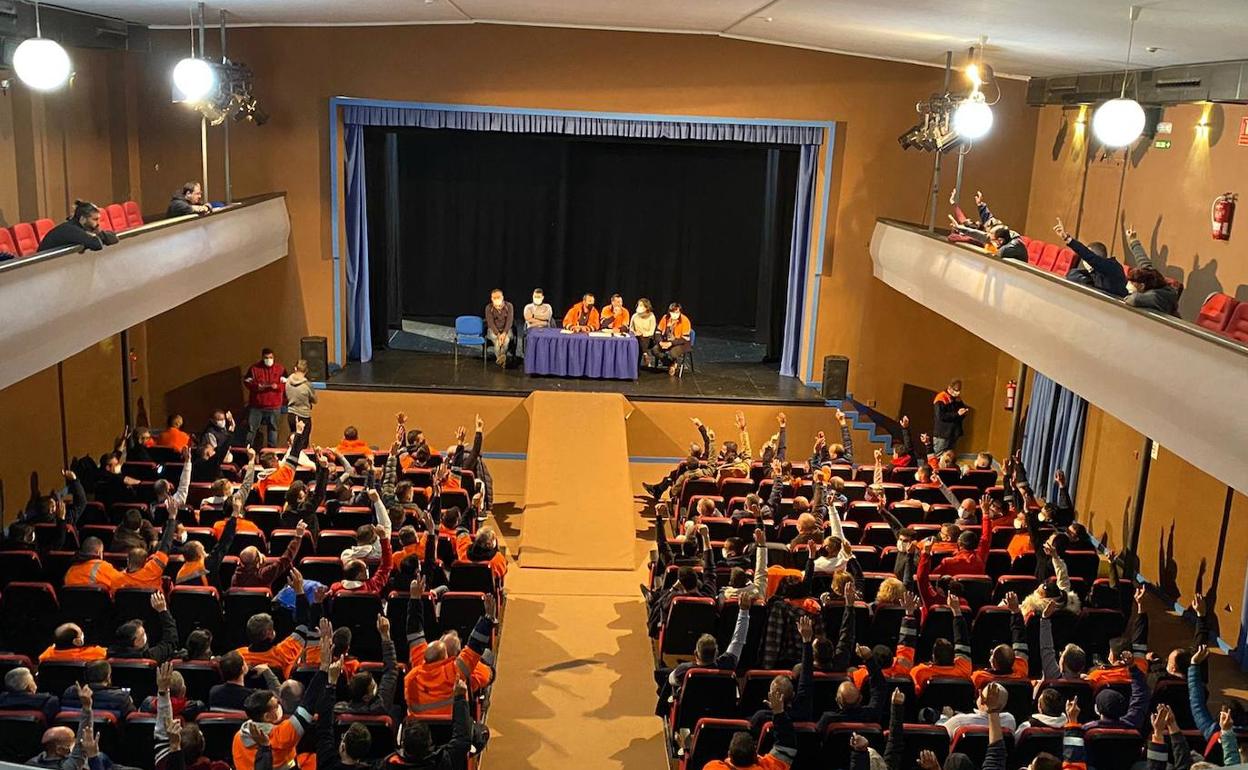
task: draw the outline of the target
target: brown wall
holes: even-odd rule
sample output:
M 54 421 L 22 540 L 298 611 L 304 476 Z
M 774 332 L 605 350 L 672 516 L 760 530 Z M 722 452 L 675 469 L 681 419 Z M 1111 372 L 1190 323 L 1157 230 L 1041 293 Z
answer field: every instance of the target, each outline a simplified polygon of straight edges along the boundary
M 952 375 L 966 378 L 968 398 L 986 414 L 997 393 L 997 353 L 984 343 L 871 279 L 867 244 L 877 216 L 921 220 L 926 207 L 932 156 L 901 152 L 894 138 L 915 121 L 913 102 L 939 87 L 938 69 L 705 37 L 483 25 L 467 27 L 277 28 L 231 30 L 230 55 L 254 68 L 259 98 L 273 117 L 266 126 L 236 125 L 231 135 L 235 195 L 286 189 L 292 219 L 291 258 L 151 322 L 151 359 L 169 366 L 167 374 L 154 375 L 152 397 L 158 411 L 164 393 L 201 374 L 201 352 L 213 359 L 207 370 L 250 361 L 260 345 L 270 344 L 284 360 L 294 359 L 298 337 L 309 332 L 332 337 L 328 147 L 328 99 L 332 95 L 524 107 L 838 121 L 838 146 L 820 294 L 815 379 L 825 353 L 851 356 L 851 392 L 890 411 L 898 408 L 903 380 L 938 390 Z M 198 171 L 198 121 L 186 109 L 168 102 L 168 71 L 185 50 L 184 34 L 156 33 L 145 76 L 141 139 L 144 210 L 163 205 L 169 191 Z M 1023 84 L 1007 80 L 994 133 L 968 156 L 967 179 L 975 181 L 977 168 L 1012 180 L 995 193 L 994 206 L 1008 219 L 1025 214 L 1035 112 L 1023 105 Z M 192 340 L 155 327 L 210 315 L 215 301 L 239 293 L 271 310 L 264 323 Z M 989 443 L 992 419 L 973 420 L 968 447 Z M 221 195 L 219 169 L 209 170 L 210 195 Z M 213 155 L 218 158 L 219 129 L 213 129 Z M 953 182 L 947 174 L 944 197 Z
M 1209 211 L 1213 196 L 1235 188 L 1248 172 L 1248 148 L 1236 145 L 1240 119 L 1248 115 L 1248 107 L 1225 105 L 1186 105 L 1167 108 L 1162 119 L 1173 123 L 1172 148 L 1160 151 L 1144 140 L 1134 150 L 1106 156 L 1091 138 L 1090 129 L 1077 125 L 1079 112 L 1046 106 L 1039 114 L 1026 232 L 1055 241 L 1050 227 L 1058 216 L 1084 241 L 1102 240 L 1121 258 L 1124 251 L 1122 227 L 1129 223 L 1139 230 L 1142 243 L 1167 274 L 1186 283 L 1180 309 L 1183 316 L 1191 320 L 1208 293 L 1220 290 L 1248 301 L 1248 259 L 1242 227 L 1229 242 L 1213 241 L 1209 234 Z M 1202 588 L 1207 591 L 1215 568 L 1227 488 L 1162 447 L 1152 463 L 1140 530 L 1142 573 L 1173 597 L 1189 602 L 1205 563 Z M 1109 543 L 1118 549 L 1126 540 L 1144 436 L 1095 407 L 1089 409 L 1077 506 L 1094 533 L 1108 535 Z M 1236 639 L 1243 593 L 1246 545 L 1231 537 L 1222 556 L 1217 607 L 1225 638 Z M 1241 531 L 1248 519 L 1248 497 L 1234 494 L 1229 531 Z M 1210 130 L 1197 130 L 1197 123 L 1207 114 Z
M 1246 106 L 1193 104 L 1165 108 L 1162 119 L 1173 124 L 1173 133 L 1158 137 L 1171 139 L 1172 147 L 1162 150 L 1143 140 L 1130 152 L 1119 152 L 1107 157 L 1091 138 L 1090 129 L 1077 126 L 1078 112 L 1047 106 L 1040 111 L 1027 222 L 1027 233 L 1055 240 L 1050 228 L 1058 215 L 1084 241 L 1100 240 L 1110 245 L 1121 260 L 1124 252 L 1122 226 L 1133 224 L 1154 261 L 1168 275 L 1185 283 L 1180 309 L 1183 318 L 1193 319 L 1207 295 L 1218 290 L 1248 301 L 1248 253 L 1242 227 L 1233 232 L 1230 242 L 1211 239 L 1209 212 L 1214 196 L 1229 191 L 1240 192 L 1238 185 L 1248 174 L 1248 147 L 1236 144 L 1241 119 L 1248 117 Z M 1202 119 L 1208 122 L 1208 129 L 1197 128 Z

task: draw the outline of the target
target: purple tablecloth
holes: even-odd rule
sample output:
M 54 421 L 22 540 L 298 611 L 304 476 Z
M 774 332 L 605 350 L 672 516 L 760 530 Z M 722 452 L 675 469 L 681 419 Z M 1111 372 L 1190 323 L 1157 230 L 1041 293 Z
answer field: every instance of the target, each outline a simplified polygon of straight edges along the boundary
M 524 349 L 525 374 L 637 380 L 638 375 L 639 347 L 635 337 L 592 337 L 585 333 L 566 334 L 557 329 L 533 329 L 526 334 Z

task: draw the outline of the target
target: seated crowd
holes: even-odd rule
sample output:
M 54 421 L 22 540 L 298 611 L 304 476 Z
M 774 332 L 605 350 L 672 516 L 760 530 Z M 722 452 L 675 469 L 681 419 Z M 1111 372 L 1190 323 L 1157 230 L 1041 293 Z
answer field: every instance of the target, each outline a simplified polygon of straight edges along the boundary
M 483 514 L 484 484 L 472 470 L 481 454 L 483 424 L 478 417 L 471 445 L 462 427 L 446 455 L 435 452 L 401 412 L 389 451 L 375 452 L 349 426 L 338 449 L 309 445 L 309 425 L 298 419 L 285 450 L 257 450 L 241 444 L 242 435 L 227 412 L 218 411 L 202 434 L 188 435 L 177 417 L 156 437 L 147 427 L 127 431 L 97 465 L 85 458 L 63 473 L 65 486 L 45 494 L 35 488 L 0 545 L 0 672 L 0 760 L 63 770 L 196 767 L 202 770 L 340 767 L 461 768 L 483 750 L 507 560 Z
M 700 437 L 687 459 L 646 490 L 655 500 L 656 551 L 649 585 L 643 586 L 656 653 L 657 710 L 683 768 L 885 767 L 962 768 L 1109 768 L 1214 766 L 1239 762 L 1237 731 L 1248 727 L 1243 704 L 1228 699 L 1215 717 L 1207 703 L 1207 657 L 1212 638 L 1206 600 L 1198 594 L 1190 605 L 1197 625 L 1191 646 L 1150 652 L 1148 616 L 1141 607 L 1147 590 L 1120 575 L 1135 575 L 1129 555 L 1101 549 L 1078 520 L 1061 470 L 1055 475 L 1056 500 L 1040 500 L 1018 454 L 1006 460 L 999 473 L 991 456 L 981 452 L 970 465 L 960 467 L 948 441 L 937 454 L 922 435 L 916 452 L 905 416 L 889 456 L 877 449 L 870 465 L 856 465 L 847 417 L 838 410 L 842 441 L 831 445 L 820 431 L 807 462 L 788 460 L 785 415 L 756 456 L 743 414 L 736 414 L 737 439 L 717 447 L 714 431 L 695 418 Z
M 1166 277 L 1156 266 L 1141 243 L 1134 228 L 1127 226 L 1125 230 L 1126 242 L 1134 263 L 1128 266 L 1113 257 L 1103 242 L 1095 241 L 1085 245 L 1067 231 L 1059 218 L 1054 227 L 1055 233 L 1073 254 L 1064 272 L 1067 279 L 1123 301 L 1127 305 L 1177 317 L 1179 300 L 1184 285 Z M 990 253 L 1004 258 L 1030 262 L 1031 241 L 994 216 L 978 190 L 974 195 L 979 218 L 973 219 L 966 216 L 958 205 L 955 192 L 950 201 L 955 213 L 950 216 L 950 240 L 977 244 Z

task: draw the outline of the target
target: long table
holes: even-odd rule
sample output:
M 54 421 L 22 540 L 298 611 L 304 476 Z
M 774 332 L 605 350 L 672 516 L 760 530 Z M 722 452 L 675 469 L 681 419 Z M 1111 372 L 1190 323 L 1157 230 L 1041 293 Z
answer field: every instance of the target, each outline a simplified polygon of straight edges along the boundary
M 525 371 L 527 375 L 538 375 L 636 380 L 638 376 L 639 350 L 637 340 L 631 336 L 592 336 L 586 333 L 565 333 L 561 329 L 531 329 L 526 335 L 524 353 Z

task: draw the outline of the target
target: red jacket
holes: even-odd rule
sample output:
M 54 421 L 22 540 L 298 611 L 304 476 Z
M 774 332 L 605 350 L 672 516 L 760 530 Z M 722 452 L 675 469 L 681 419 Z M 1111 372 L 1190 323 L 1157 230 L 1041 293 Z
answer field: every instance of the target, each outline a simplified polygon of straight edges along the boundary
M 265 367 L 262 362 L 257 362 L 250 367 L 244 380 L 250 394 L 248 406 L 252 408 L 263 409 L 280 409 L 284 403 L 284 397 L 285 385 L 281 379 L 287 375 L 284 367 L 280 363 L 275 363 L 270 367 Z

